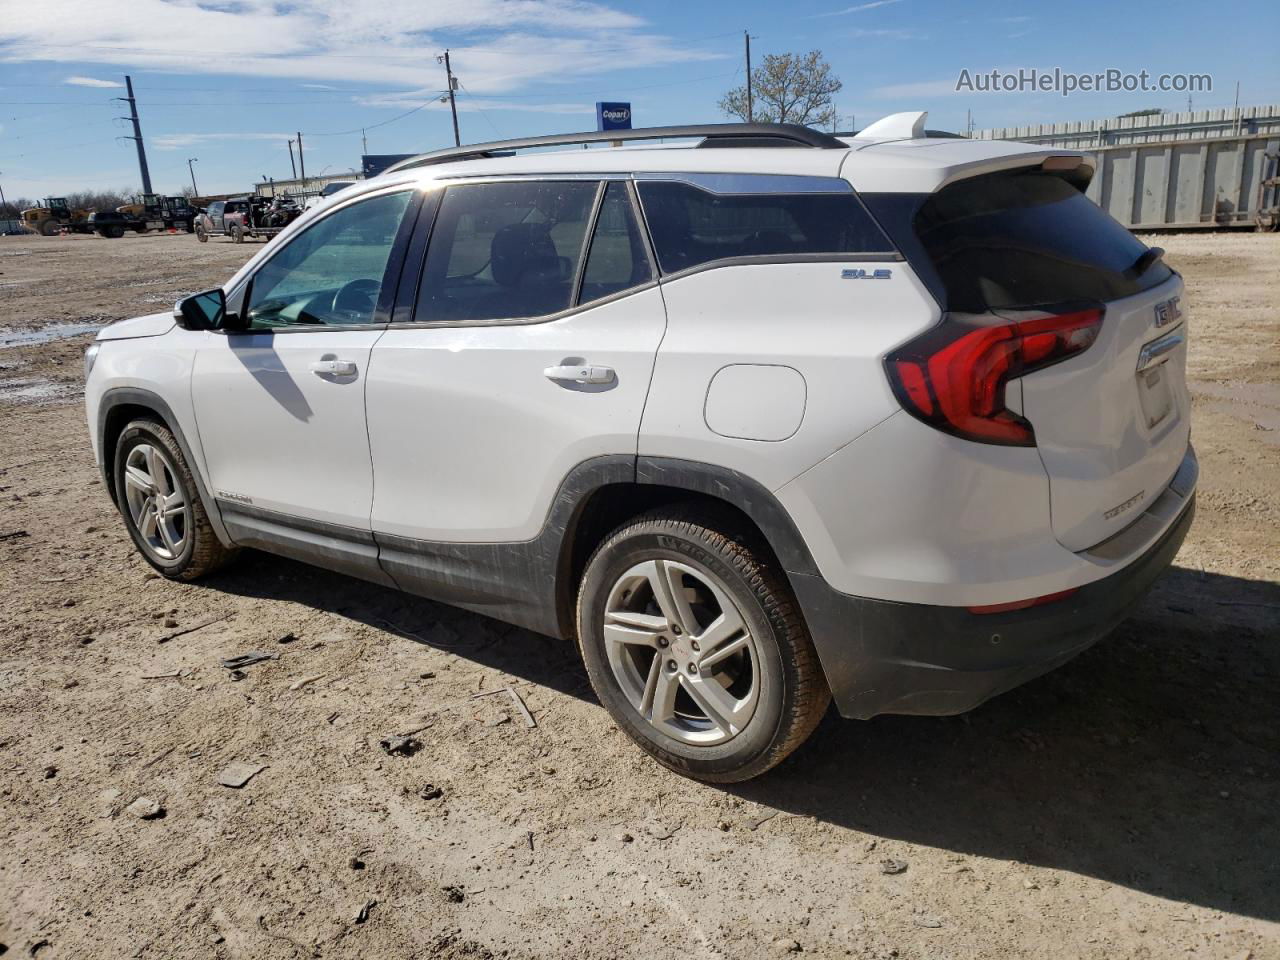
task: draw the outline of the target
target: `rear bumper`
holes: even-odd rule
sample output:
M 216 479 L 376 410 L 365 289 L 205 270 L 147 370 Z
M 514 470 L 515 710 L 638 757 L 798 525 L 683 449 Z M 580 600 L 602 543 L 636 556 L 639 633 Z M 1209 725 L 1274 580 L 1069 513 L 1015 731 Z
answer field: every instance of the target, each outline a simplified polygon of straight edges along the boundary
M 1119 571 L 1082 587 L 1068 599 L 1038 607 L 1000 614 L 974 615 L 964 608 L 874 600 L 836 592 L 821 576 L 790 574 L 839 711 L 845 717 L 865 719 L 881 714 L 950 715 L 970 710 L 986 700 L 1057 667 L 1104 637 L 1127 615 L 1176 556 L 1195 516 L 1193 493 L 1164 533 L 1139 557 Z

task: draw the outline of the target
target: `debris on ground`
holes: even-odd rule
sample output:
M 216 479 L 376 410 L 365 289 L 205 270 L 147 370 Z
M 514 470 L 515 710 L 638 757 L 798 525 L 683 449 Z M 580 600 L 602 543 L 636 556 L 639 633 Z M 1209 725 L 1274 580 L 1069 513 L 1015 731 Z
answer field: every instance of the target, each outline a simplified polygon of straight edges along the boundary
M 166 643 L 178 637 L 192 633 L 228 619 L 234 614 L 228 613 L 223 615 L 207 619 L 190 627 L 185 628 L 173 631 L 157 638 L 157 643 Z
M 177 678 L 181 676 L 181 671 L 173 671 L 169 672 L 156 674 L 145 674 L 140 676 L 140 679 L 145 680 L 152 680 Z
M 220 661 L 222 667 L 230 671 L 240 670 L 248 666 L 265 661 L 278 659 L 278 654 L 259 650 L 255 650 Z
M 125 808 L 127 812 L 139 819 L 149 820 L 161 817 L 165 812 L 163 806 L 155 800 L 146 796 L 140 796 Z
M 322 680 L 325 675 L 321 674 L 304 677 L 290 684 L 288 689 L 291 691 L 297 691 L 310 684 Z
M 497 695 L 506 694 L 522 717 L 527 728 L 537 728 L 536 721 L 520 696 L 515 689 L 510 686 L 505 686 L 493 690 L 480 692 L 473 695 L 471 699 L 475 699 Z M 502 719 L 490 724 L 491 726 L 506 722 L 510 719 L 503 714 Z
M 12 539 L 23 538 L 30 536 L 26 530 L 16 530 L 11 532 L 0 533 L 0 541 L 4 541 Z
M 888 875 L 896 875 L 905 872 L 908 868 L 907 862 L 900 860 L 889 858 L 885 858 L 880 863 L 880 873 Z
M 780 954 L 801 952 L 801 946 L 796 940 L 789 938 L 779 938 L 773 941 L 772 948 L 773 952 Z
M 447 900 L 452 903 L 460 903 L 464 901 L 465 897 L 465 891 L 463 887 L 456 885 L 445 885 L 441 888 L 444 893 Z
M 354 918 L 354 923 L 358 924 L 362 924 L 368 920 L 371 911 L 377 904 L 376 899 L 368 899 L 359 909 Z
M 422 743 L 411 734 L 405 735 L 393 735 L 382 738 L 379 743 L 384 752 L 390 755 L 396 755 L 411 756 L 422 748 Z
M 433 783 L 427 783 L 422 786 L 418 792 L 418 796 L 425 800 L 432 800 L 440 798 L 443 794 L 443 789 Z
M 267 765 L 256 765 L 235 761 L 222 770 L 218 778 L 218 783 L 224 786 L 236 789 L 244 787 L 252 778 L 265 769 Z
M 748 830 L 755 831 L 761 826 L 779 815 L 780 811 L 774 810 L 768 812 L 761 816 L 752 819 L 747 822 Z

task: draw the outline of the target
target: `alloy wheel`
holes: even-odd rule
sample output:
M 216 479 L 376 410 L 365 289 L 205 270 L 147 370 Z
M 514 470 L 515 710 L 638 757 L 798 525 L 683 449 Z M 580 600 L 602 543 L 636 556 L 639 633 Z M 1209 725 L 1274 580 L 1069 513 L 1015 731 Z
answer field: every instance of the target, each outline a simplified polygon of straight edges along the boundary
M 146 549 L 158 560 L 171 562 L 181 557 L 191 526 L 191 512 L 186 493 L 177 478 L 175 468 L 161 448 L 143 442 L 133 447 L 127 455 L 124 470 L 125 497 L 130 517 Z
M 610 591 L 605 609 L 603 631 L 607 658 L 617 683 L 640 716 L 663 734 L 692 746 L 714 746 L 734 738 L 746 727 L 754 713 L 759 695 L 758 646 L 748 623 L 723 584 L 707 571 L 674 560 L 654 559 L 635 564 L 617 579 Z

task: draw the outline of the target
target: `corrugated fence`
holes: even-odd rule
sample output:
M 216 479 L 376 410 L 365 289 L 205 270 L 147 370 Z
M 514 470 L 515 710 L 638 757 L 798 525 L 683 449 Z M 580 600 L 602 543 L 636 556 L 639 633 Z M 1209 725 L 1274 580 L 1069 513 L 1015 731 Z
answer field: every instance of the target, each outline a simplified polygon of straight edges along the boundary
M 1280 216 L 1277 196 L 1280 159 L 1280 105 L 1273 105 L 993 129 L 975 132 L 974 138 L 1016 140 L 1094 153 L 1099 164 L 1087 195 L 1131 229 L 1193 228 L 1274 226 Z

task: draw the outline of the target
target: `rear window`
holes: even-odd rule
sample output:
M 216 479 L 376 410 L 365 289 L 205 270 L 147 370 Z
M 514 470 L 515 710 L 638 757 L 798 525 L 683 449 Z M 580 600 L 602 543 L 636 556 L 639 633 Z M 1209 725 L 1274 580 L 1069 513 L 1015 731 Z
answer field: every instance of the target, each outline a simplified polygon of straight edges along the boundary
M 637 184 L 649 229 L 662 273 L 669 274 L 718 260 L 742 257 L 876 253 L 893 253 L 893 246 L 852 193 L 800 193 L 718 194 L 681 181 L 642 181 Z
M 1167 266 L 1157 262 L 1138 275 L 1133 266 L 1148 248 L 1067 180 L 1037 170 L 976 176 L 944 188 L 925 202 L 915 220 L 916 232 L 942 280 L 950 310 L 978 313 L 1000 308 L 1023 307 L 1083 300 L 1109 301 L 1129 296 L 1160 284 L 1172 274 Z

